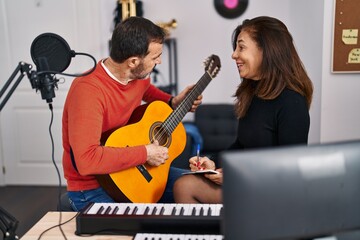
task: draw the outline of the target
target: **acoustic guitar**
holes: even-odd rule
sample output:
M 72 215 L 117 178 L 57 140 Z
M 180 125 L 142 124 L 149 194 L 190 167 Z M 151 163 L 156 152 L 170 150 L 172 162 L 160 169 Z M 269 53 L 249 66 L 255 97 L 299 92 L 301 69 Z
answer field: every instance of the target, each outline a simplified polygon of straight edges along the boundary
M 111 197 L 119 202 L 150 203 L 158 202 L 164 192 L 166 185 L 171 164 L 173 160 L 181 154 L 185 147 L 186 141 L 186 131 L 181 121 L 186 114 L 191 108 L 194 101 L 203 91 L 219 71 L 221 66 L 219 57 L 215 55 L 211 55 L 205 62 L 205 72 L 193 88 L 175 110 L 172 110 L 167 103 L 160 101 L 155 101 L 149 104 L 142 105 L 135 109 L 128 123 L 124 126 L 112 132 L 105 142 L 105 146 L 118 147 L 125 147 L 149 144 L 158 139 L 159 144 L 168 148 L 169 157 L 164 164 L 156 167 L 145 164 L 110 174 L 98 175 L 97 178 L 100 184 Z

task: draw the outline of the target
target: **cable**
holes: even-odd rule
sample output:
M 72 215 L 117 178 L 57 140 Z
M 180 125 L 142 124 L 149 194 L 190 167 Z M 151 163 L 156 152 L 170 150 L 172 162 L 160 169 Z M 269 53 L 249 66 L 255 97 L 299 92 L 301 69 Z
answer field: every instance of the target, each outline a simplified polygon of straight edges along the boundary
M 95 58 L 91 55 L 86 53 L 75 53 L 75 55 L 82 55 L 90 57 L 93 61 L 94 62 L 94 66 L 88 71 L 80 74 L 72 74 L 64 73 L 56 71 L 41 71 L 37 72 L 37 75 L 46 74 L 54 74 L 68 76 L 75 77 L 79 77 L 88 75 L 93 72 L 96 68 L 97 63 Z
M 51 114 L 51 117 L 49 127 L 49 133 L 51 141 L 52 151 L 52 161 L 55 167 L 58 177 L 59 186 L 58 187 L 59 192 L 58 193 L 58 205 L 60 205 L 61 199 L 61 177 L 60 172 L 55 161 L 55 150 L 53 137 L 52 132 L 51 130 L 54 116 L 52 103 L 48 103 Z M 59 222 L 58 224 L 43 231 L 40 235 L 38 239 L 40 240 L 44 233 L 56 227 L 59 227 L 59 229 L 63 236 L 65 240 L 67 240 L 66 236 L 61 226 L 66 223 L 72 220 L 74 217 L 67 221 L 63 223 L 62 222 L 62 211 L 60 207 L 59 212 Z
M 74 215 L 76 216 L 74 216 L 68 220 L 62 223 L 51 227 L 43 231 L 40 235 L 38 239 L 39 240 L 40 240 L 43 235 L 44 234 L 50 230 L 54 228 L 59 226 L 60 227 L 62 225 L 66 224 L 71 221 L 78 216 L 80 212 L 76 214 Z

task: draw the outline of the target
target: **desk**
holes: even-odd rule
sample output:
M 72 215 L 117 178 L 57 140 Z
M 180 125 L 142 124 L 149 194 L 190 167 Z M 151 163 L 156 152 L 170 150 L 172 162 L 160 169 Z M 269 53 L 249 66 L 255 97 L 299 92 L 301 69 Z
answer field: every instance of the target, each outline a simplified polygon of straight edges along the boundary
M 86 236 L 84 237 L 75 235 L 76 225 L 76 218 L 72 217 L 76 216 L 76 212 L 62 212 L 62 222 L 66 222 L 68 220 L 72 218 L 74 219 L 69 222 L 61 226 L 65 234 L 65 235 L 68 240 L 82 240 L 86 239 L 93 240 L 114 240 L 112 239 L 121 240 L 130 240 L 134 238 L 131 236 L 107 235 L 100 235 Z M 42 232 L 49 228 L 53 227 L 59 223 L 59 212 L 49 212 L 37 222 L 20 240 L 37 240 Z M 41 240 L 55 240 L 64 239 L 60 231 L 59 227 L 55 227 L 42 235 Z

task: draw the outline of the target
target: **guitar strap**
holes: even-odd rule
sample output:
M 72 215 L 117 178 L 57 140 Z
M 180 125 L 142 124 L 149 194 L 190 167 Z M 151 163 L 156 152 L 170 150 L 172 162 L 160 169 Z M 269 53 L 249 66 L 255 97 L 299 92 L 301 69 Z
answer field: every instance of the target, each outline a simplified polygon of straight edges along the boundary
M 77 172 L 79 172 L 76 165 L 75 159 L 72 148 L 70 146 L 70 155 L 72 164 L 74 168 Z

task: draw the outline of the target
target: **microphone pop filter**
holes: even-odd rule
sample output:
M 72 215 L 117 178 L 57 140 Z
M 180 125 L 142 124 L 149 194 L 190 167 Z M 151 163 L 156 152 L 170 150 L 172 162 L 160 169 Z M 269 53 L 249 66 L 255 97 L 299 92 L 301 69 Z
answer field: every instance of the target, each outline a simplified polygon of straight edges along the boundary
M 63 38 L 56 34 L 52 33 L 43 33 L 34 39 L 31 45 L 31 49 L 30 50 L 32 59 L 35 64 L 40 71 L 45 69 L 39 69 L 40 63 L 39 65 L 40 59 L 47 59 L 48 67 L 47 71 L 62 72 L 70 65 L 71 58 L 75 56 L 75 52 L 71 50 L 69 45 Z

